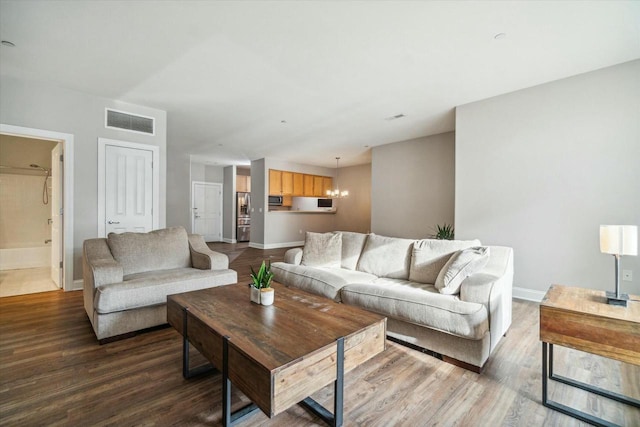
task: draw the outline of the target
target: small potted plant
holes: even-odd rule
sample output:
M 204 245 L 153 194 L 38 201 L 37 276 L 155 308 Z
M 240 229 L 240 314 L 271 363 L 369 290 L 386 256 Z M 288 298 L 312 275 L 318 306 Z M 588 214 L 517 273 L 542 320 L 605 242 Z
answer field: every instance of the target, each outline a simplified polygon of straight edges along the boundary
M 445 224 L 441 226 L 440 225 L 436 225 L 436 233 L 432 236 L 436 239 L 445 240 L 453 240 L 454 238 L 454 230 L 453 225 Z
M 270 286 L 273 278 L 273 274 L 270 270 L 270 260 L 268 264 L 263 261 L 257 273 L 256 274 L 255 270 L 250 266 L 252 283 L 250 284 L 251 290 L 251 301 L 258 304 L 267 305 L 273 304 L 274 296 L 274 291 Z

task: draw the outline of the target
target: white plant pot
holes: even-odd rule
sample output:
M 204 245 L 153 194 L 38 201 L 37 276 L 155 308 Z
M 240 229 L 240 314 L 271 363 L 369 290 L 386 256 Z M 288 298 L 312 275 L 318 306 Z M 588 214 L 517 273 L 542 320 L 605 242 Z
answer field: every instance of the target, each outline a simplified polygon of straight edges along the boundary
M 254 286 L 250 285 L 250 294 L 251 302 L 258 304 L 262 303 L 261 302 L 261 294 L 260 289 L 255 288 Z
M 272 305 L 274 301 L 275 292 L 273 288 L 264 288 L 260 290 L 260 302 L 262 305 L 267 306 Z

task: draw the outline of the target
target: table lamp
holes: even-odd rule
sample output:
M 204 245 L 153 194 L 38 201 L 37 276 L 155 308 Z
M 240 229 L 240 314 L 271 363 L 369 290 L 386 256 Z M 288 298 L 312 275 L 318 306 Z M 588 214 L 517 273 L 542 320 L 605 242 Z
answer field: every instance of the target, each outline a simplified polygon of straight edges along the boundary
M 621 294 L 619 287 L 620 265 L 620 256 L 625 255 L 637 256 L 638 240 L 638 235 L 637 226 L 627 225 L 600 225 L 600 249 L 602 253 L 606 253 L 614 255 L 615 259 L 615 292 L 606 291 L 608 303 L 612 305 L 627 306 L 628 294 Z

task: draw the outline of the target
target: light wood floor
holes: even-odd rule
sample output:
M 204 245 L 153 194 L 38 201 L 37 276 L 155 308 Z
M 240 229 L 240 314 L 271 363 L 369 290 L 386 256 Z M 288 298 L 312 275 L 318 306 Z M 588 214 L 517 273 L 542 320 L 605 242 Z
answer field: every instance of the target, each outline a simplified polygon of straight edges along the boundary
M 221 418 L 221 376 L 213 374 L 185 381 L 181 375 L 181 336 L 171 328 L 160 329 L 101 346 L 97 342 L 83 308 L 82 293 L 57 291 L 23 296 L 0 298 L 0 425 L 217 426 Z M 541 406 L 541 346 L 538 339 L 538 306 L 534 303 L 515 300 L 512 328 L 492 356 L 483 374 L 479 375 L 391 342 L 386 351 L 345 375 L 345 426 L 580 426 L 584 423 Z M 640 367 L 627 365 L 579 352 L 556 347 L 556 371 L 640 399 Z M 550 383 L 551 398 L 626 426 L 640 426 L 640 411 L 560 384 Z M 229 254 L 242 282 L 248 280 L 248 265 L 257 265 L 263 258 L 282 259 L 283 249 L 265 251 L 234 245 L 211 245 Z M 324 424 L 299 406 L 295 406 L 271 420 L 261 413 L 253 414 L 241 426 L 315 426 Z M 312 396 L 331 409 L 332 389 L 328 386 Z M 234 409 L 246 402 L 246 397 L 233 390 Z

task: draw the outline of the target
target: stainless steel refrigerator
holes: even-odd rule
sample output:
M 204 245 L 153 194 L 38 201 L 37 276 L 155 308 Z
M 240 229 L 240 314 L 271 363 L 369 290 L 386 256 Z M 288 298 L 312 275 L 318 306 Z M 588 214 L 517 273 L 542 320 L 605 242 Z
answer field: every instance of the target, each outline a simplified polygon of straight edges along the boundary
M 236 204 L 237 210 L 237 229 L 236 238 L 237 242 L 246 242 L 250 241 L 250 222 L 251 200 L 250 193 L 244 192 L 238 192 Z

